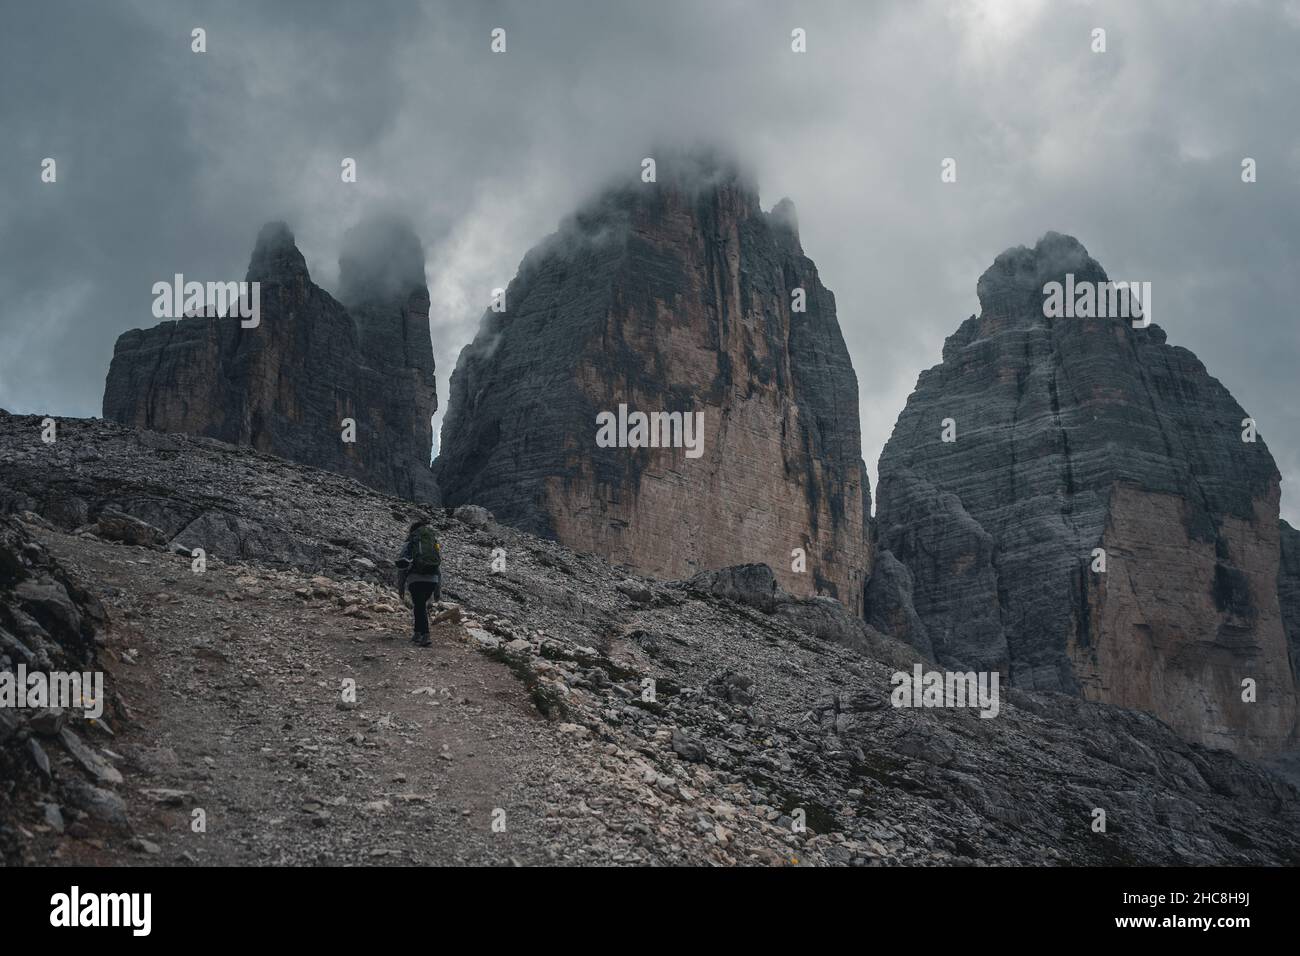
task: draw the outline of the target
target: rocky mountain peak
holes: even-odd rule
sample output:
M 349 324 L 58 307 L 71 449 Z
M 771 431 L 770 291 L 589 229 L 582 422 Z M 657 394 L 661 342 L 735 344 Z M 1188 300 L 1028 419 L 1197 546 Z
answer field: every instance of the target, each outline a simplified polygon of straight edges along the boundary
M 977 293 L 983 313 L 994 316 L 1019 315 L 1042 315 L 1043 285 L 1053 281 L 1064 282 L 1067 274 L 1072 272 L 1076 281 L 1107 282 L 1107 276 L 1100 264 L 1089 255 L 1083 244 L 1071 236 L 1049 231 L 1030 248 L 1022 245 L 1007 249 L 998 256 L 977 282 Z
M 1262 439 L 1243 440 L 1244 409 L 1188 350 L 1167 345 L 1162 331 L 1111 317 L 1044 317 L 1043 285 L 1073 272 L 1076 281 L 1106 282 L 1106 273 L 1076 239 L 1050 232 L 1033 247 L 1004 252 L 978 282 L 982 313 L 969 319 L 945 343 L 942 364 L 923 372 L 880 458 L 878 541 L 903 567 L 881 557 L 881 578 L 870 582 L 868 620 L 892 626 L 943 664 L 1001 671 L 1017 686 L 1063 691 L 1154 713 L 1193 739 L 1247 753 L 1276 752 L 1293 734 L 1297 703 L 1279 602 L 1279 473 Z M 1247 676 L 1269 690 L 1244 703 L 1240 687 Z
M 835 315 L 835 301 L 798 245 L 789 202 L 764 215 L 753 183 L 737 164 L 711 151 L 660 154 L 656 182 L 620 183 L 596 196 L 526 256 L 507 291 L 505 312 L 487 312 L 474 342 L 462 352 L 454 374 L 436 472 L 449 504 L 481 503 L 509 523 L 652 573 L 677 577 L 742 563 L 766 563 L 776 570 L 780 585 L 794 595 L 828 594 L 857 611 L 869 558 L 865 530 L 866 475 L 861 460 L 856 378 Z M 598 442 L 598 415 L 688 415 L 702 423 L 698 448 Z
M 695 196 L 712 194 L 718 191 L 733 191 L 757 195 L 758 187 L 752 173 L 735 155 L 715 146 L 697 144 L 689 147 L 670 146 L 653 151 L 656 162 L 658 184 L 681 193 Z
M 344 287 L 366 302 L 349 309 L 313 283 L 288 225 L 273 221 L 260 230 L 247 273 L 249 281 L 261 281 L 259 324 L 244 328 L 237 317 L 191 317 L 121 334 L 105 381 L 104 418 L 151 429 L 207 436 L 352 476 L 384 492 L 423 501 L 436 501 L 437 491 L 428 470 L 432 434 L 430 420 L 437 403 L 420 241 L 408 227 L 367 223 L 352 235 L 342 257 Z M 397 289 L 404 294 L 371 304 L 370 297 L 391 295 Z
M 645 182 L 637 173 L 617 178 L 582 204 L 576 212 L 563 221 L 557 236 L 580 234 L 605 239 L 625 228 L 654 228 L 667 216 L 685 216 L 710 222 L 761 216 L 758 187 L 751 173 L 737 160 L 726 152 L 707 147 L 673 148 L 654 150 L 655 182 Z
M 799 248 L 799 228 L 797 211 L 793 202 L 788 198 L 782 198 L 773 208 L 769 214 L 769 218 L 775 231 L 786 233 L 793 241 L 796 247 Z
M 308 268 L 305 259 L 296 246 L 295 237 L 287 224 L 282 221 L 273 221 L 267 223 L 260 229 L 248 267 L 246 281 L 264 281 L 298 276 L 309 278 Z

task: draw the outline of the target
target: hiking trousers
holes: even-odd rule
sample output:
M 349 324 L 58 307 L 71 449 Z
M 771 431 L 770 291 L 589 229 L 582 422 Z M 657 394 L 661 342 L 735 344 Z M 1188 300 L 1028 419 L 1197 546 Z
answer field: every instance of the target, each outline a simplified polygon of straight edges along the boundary
M 440 601 L 440 584 L 436 582 L 413 581 L 408 584 L 408 591 L 411 595 L 414 611 L 415 633 L 419 635 L 429 635 L 429 622 L 427 608 L 427 604 L 431 597 Z

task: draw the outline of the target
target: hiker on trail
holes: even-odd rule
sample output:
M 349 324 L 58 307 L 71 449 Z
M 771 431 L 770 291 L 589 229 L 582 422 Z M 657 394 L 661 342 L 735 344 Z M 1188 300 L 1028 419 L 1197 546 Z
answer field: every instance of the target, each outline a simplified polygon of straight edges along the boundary
M 396 563 L 399 570 L 397 585 L 403 602 L 414 608 L 414 643 L 418 646 L 431 646 L 427 605 L 430 598 L 441 602 L 440 571 L 440 545 L 433 528 L 423 519 L 412 524 L 408 530 L 406 542 Z

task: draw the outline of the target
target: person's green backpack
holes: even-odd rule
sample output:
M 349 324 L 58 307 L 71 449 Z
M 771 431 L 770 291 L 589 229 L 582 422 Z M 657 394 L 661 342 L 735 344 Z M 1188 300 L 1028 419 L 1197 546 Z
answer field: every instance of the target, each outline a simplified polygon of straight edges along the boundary
M 418 529 L 417 535 L 412 539 L 410 553 L 410 572 L 418 574 L 435 574 L 440 572 L 440 546 L 432 527 L 426 525 Z

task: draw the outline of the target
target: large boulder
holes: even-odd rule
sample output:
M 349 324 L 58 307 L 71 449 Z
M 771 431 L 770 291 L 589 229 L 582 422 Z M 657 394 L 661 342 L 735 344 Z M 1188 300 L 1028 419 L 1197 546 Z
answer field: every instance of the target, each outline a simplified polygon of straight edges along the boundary
M 781 589 L 771 568 L 765 564 L 747 564 L 701 572 L 693 576 L 684 583 L 687 590 L 752 606 L 766 613 L 773 613 L 778 605 L 790 600 L 790 596 Z

